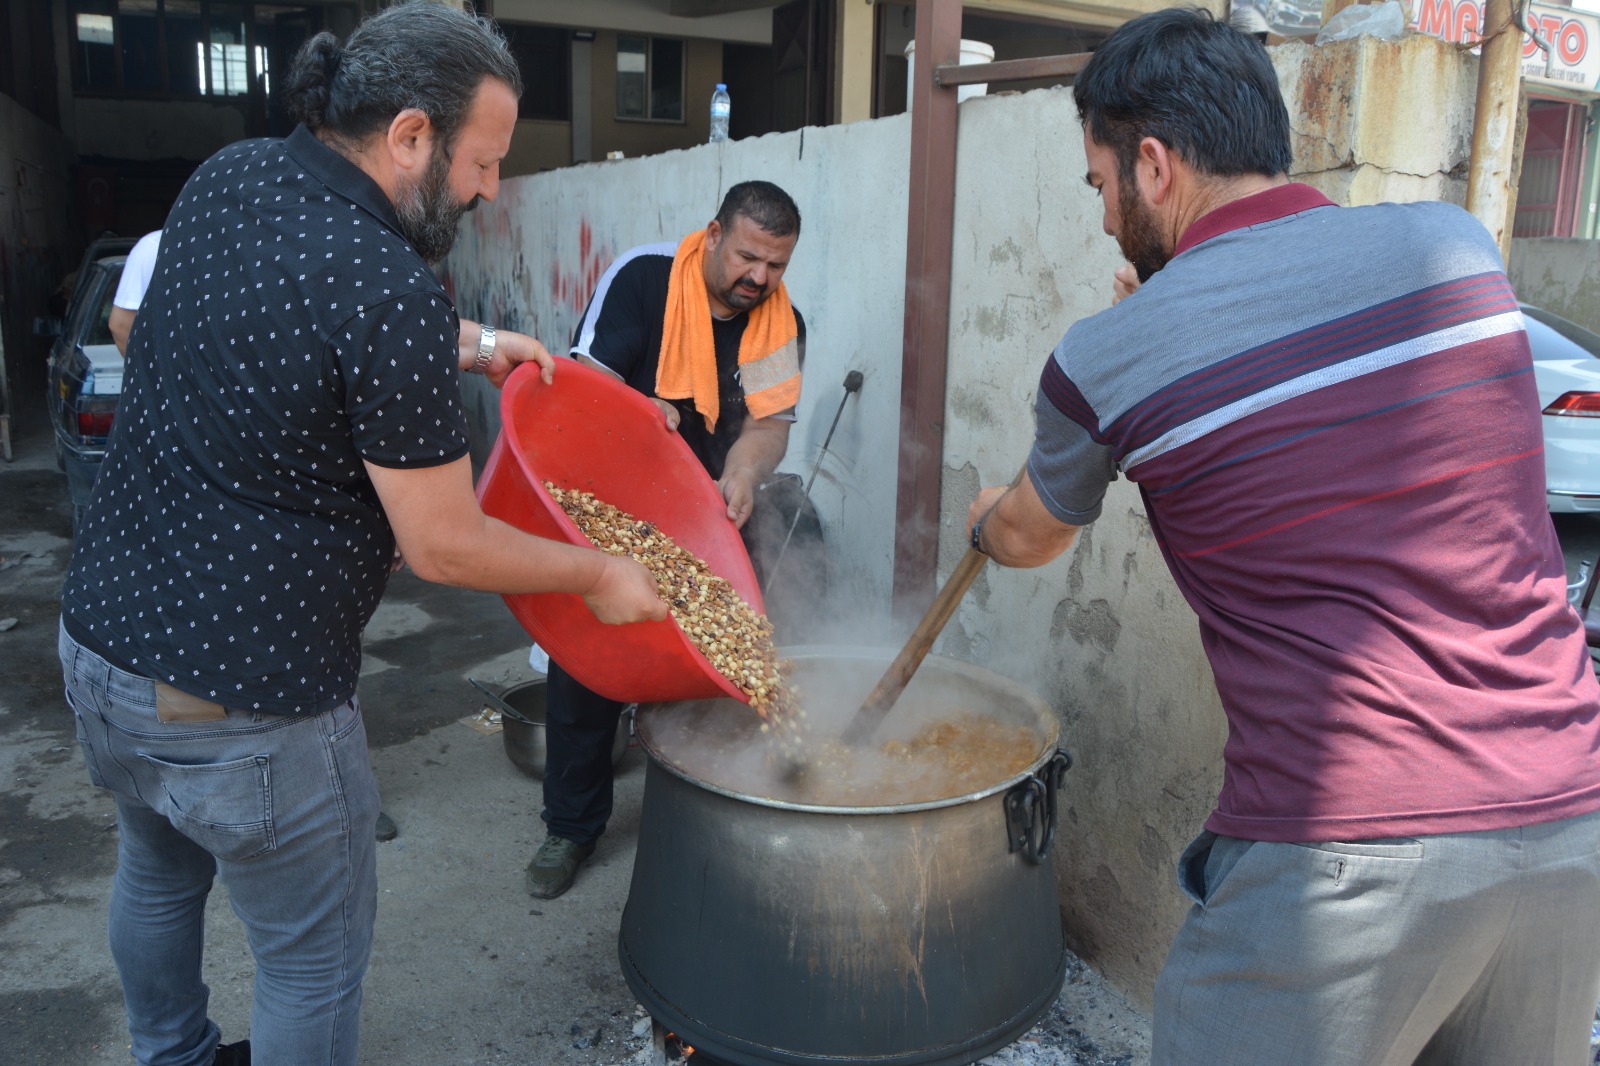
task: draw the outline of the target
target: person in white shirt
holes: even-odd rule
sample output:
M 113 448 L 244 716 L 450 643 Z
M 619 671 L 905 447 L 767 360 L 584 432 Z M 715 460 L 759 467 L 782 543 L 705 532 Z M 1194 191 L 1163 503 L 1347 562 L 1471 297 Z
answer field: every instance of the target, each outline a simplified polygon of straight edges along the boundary
M 127 342 L 138 310 L 150 283 L 156 261 L 162 231 L 158 229 L 141 237 L 127 255 L 108 322 L 108 327 L 120 352 L 126 355 Z

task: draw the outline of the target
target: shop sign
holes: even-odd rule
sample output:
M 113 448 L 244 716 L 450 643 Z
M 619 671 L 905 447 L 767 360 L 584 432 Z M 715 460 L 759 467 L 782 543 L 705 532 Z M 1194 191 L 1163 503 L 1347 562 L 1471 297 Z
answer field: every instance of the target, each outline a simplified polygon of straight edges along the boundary
M 1522 70 L 1525 81 L 1592 93 L 1600 91 L 1600 16 L 1564 7 L 1533 3 L 1528 8 L 1528 22 L 1551 47 L 1548 63 L 1546 53 L 1529 39 L 1524 38 Z M 1414 29 L 1457 43 L 1473 43 L 1480 40 L 1483 21 L 1483 5 L 1475 0 L 1415 0 Z

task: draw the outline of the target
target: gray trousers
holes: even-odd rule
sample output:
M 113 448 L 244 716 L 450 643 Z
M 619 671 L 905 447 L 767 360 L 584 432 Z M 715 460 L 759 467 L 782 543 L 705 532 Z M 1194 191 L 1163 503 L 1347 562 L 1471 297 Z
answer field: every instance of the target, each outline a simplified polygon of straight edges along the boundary
M 1497 831 L 1344 843 L 1257 843 L 1202 832 L 1179 862 L 1179 883 L 1195 902 L 1157 980 L 1151 1066 L 1576 1066 L 1588 1062 L 1589 1032 L 1600 993 L 1600 818 L 1600 812 L 1553 822 Z

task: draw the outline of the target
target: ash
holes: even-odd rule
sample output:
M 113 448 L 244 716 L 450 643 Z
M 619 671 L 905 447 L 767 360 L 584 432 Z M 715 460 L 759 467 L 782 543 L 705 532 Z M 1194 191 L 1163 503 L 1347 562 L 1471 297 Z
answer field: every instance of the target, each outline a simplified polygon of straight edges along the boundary
M 1061 993 L 1044 1018 L 1016 1042 L 980 1060 L 977 1066 L 1146 1066 L 1149 1062 L 1150 1020 L 1143 1011 L 1071 953 L 1066 954 L 1067 973 Z
M 1142 1010 L 1070 952 L 1065 956 L 1066 976 L 1061 994 L 1039 1023 L 1012 1044 L 978 1061 L 977 1066 L 1149 1066 L 1150 1020 Z M 685 1062 L 671 1045 L 665 1050 L 655 1044 L 650 1017 L 642 1006 L 636 1008 L 631 1034 L 620 1041 L 625 1057 L 608 1062 L 607 1066 L 681 1066 Z

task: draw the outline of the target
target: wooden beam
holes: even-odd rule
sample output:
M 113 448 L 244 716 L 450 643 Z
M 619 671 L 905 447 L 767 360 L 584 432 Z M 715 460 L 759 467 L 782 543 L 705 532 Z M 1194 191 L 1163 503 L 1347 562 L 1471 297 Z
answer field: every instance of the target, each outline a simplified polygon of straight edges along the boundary
M 945 409 L 958 99 L 955 92 L 939 86 L 934 75 L 938 67 L 958 64 L 962 0 L 917 0 L 915 30 L 915 75 L 909 101 L 912 119 L 894 567 L 892 609 L 896 618 L 911 621 L 919 617 L 934 598 Z
M 774 0 L 670 0 L 667 6 L 667 14 L 679 17 L 704 17 L 762 9 L 769 9 L 775 6 Z
M 1468 175 L 1467 209 L 1481 221 L 1501 248 L 1503 261 L 1508 264 L 1515 199 L 1511 187 L 1511 172 L 1517 153 L 1517 122 L 1522 96 L 1521 61 L 1523 33 L 1513 20 L 1512 0 L 1486 0 L 1473 133 Z
M 938 85 L 945 88 L 971 84 L 980 84 L 1054 77 L 1072 77 L 1082 72 L 1093 53 L 1072 53 L 1068 54 L 999 61 L 980 64 L 944 64 L 935 69 L 935 80 Z

